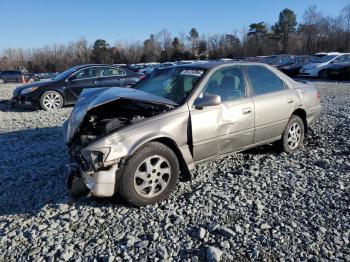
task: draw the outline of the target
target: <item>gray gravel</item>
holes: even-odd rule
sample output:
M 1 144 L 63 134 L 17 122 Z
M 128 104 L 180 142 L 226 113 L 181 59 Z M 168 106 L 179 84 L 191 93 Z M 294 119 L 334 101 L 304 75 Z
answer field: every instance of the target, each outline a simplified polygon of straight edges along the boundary
M 119 199 L 84 199 L 74 202 L 68 197 L 61 166 L 69 159 L 62 139 L 61 126 L 73 108 L 67 108 L 54 112 L 11 109 L 6 102 L 0 102 L 0 261 L 30 260 L 39 261 L 131 261 L 194 261 L 299 260 L 321 261 L 326 260 L 350 261 L 350 141 L 350 83 L 314 82 L 321 92 L 323 109 L 321 119 L 313 124 L 308 133 L 305 145 L 301 150 L 291 155 L 277 153 L 272 146 L 265 146 L 219 159 L 199 166 L 193 174 L 195 178 L 190 182 L 181 182 L 171 197 L 162 203 L 142 208 L 131 207 Z M 0 100 L 10 99 L 14 85 L 2 85 L 0 89 Z

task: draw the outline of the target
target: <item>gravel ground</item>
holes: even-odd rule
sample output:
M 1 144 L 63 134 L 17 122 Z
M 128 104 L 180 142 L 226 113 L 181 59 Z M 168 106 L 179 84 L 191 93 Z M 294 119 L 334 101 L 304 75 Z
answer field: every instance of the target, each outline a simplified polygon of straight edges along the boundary
M 291 155 L 276 153 L 272 146 L 265 146 L 199 165 L 191 182 L 181 182 L 171 197 L 162 203 L 141 208 L 133 208 L 119 199 L 100 199 L 88 198 L 73 202 L 68 196 L 61 167 L 69 158 L 61 135 L 61 125 L 70 113 L 71 107 L 52 112 L 11 109 L 5 101 L 0 102 L 0 261 L 26 260 L 41 261 L 160 261 L 200 261 L 295 260 L 323 261 L 328 260 L 350 261 L 350 141 L 350 83 L 315 82 L 320 91 L 323 108 L 321 119 L 313 124 L 309 131 L 305 146 L 299 151 Z M 0 89 L 0 100 L 10 99 L 14 85 L 2 85 Z

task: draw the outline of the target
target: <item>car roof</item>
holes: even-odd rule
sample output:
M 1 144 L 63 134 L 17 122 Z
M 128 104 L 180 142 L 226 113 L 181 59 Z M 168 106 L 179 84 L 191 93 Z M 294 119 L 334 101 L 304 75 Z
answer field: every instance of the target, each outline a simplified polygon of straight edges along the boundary
M 82 64 L 84 65 L 80 65 L 74 66 L 78 69 L 80 69 L 85 67 L 96 66 L 107 66 L 116 67 L 120 67 L 122 66 L 107 64 Z
M 255 62 L 237 61 L 232 62 L 232 61 L 227 62 L 219 61 L 211 61 L 204 63 L 198 62 L 200 63 L 194 62 L 196 63 L 186 64 L 176 65 L 175 67 L 194 68 L 212 69 L 222 65 L 257 65 L 268 66 L 267 64 L 263 63 Z

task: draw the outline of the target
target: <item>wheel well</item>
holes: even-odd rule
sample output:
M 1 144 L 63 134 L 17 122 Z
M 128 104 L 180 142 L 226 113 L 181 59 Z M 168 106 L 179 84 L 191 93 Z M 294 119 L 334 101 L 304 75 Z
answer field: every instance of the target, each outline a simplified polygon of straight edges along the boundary
M 292 115 L 296 115 L 300 117 L 302 120 L 304 124 L 305 131 L 305 135 L 307 133 L 308 125 L 307 126 L 306 111 L 304 109 L 298 108 L 300 109 L 296 109 L 293 113 Z
M 40 96 L 40 100 L 44 94 L 48 92 L 56 92 L 60 94 L 63 100 L 63 104 L 65 104 L 65 101 L 64 96 L 61 91 L 55 90 L 48 90 L 44 91 Z
M 190 172 L 186 163 L 183 157 L 181 152 L 176 143 L 176 142 L 169 138 L 165 137 L 161 137 L 150 141 L 150 142 L 153 141 L 161 143 L 169 147 L 176 155 L 178 159 L 180 168 L 180 173 L 181 177 L 187 180 L 189 180 L 191 176 Z

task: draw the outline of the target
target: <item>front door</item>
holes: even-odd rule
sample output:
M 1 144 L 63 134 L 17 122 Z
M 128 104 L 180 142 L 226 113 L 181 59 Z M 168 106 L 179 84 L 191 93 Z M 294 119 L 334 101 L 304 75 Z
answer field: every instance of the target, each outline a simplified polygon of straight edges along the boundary
M 217 106 L 204 107 L 203 109 L 196 109 L 192 108 L 190 111 L 193 145 L 193 156 L 195 162 L 221 154 L 231 152 L 252 144 L 254 133 L 254 105 L 251 97 L 247 95 L 246 85 L 241 66 L 229 66 L 217 70 L 210 78 L 201 95 L 211 94 L 220 95 L 222 103 Z
M 88 88 L 94 88 L 99 87 L 99 82 L 97 76 L 97 67 L 88 67 L 90 68 L 86 68 L 82 69 L 68 78 L 67 85 L 68 90 L 73 93 L 76 98 L 78 98 L 78 97 L 83 90 L 83 89 Z

